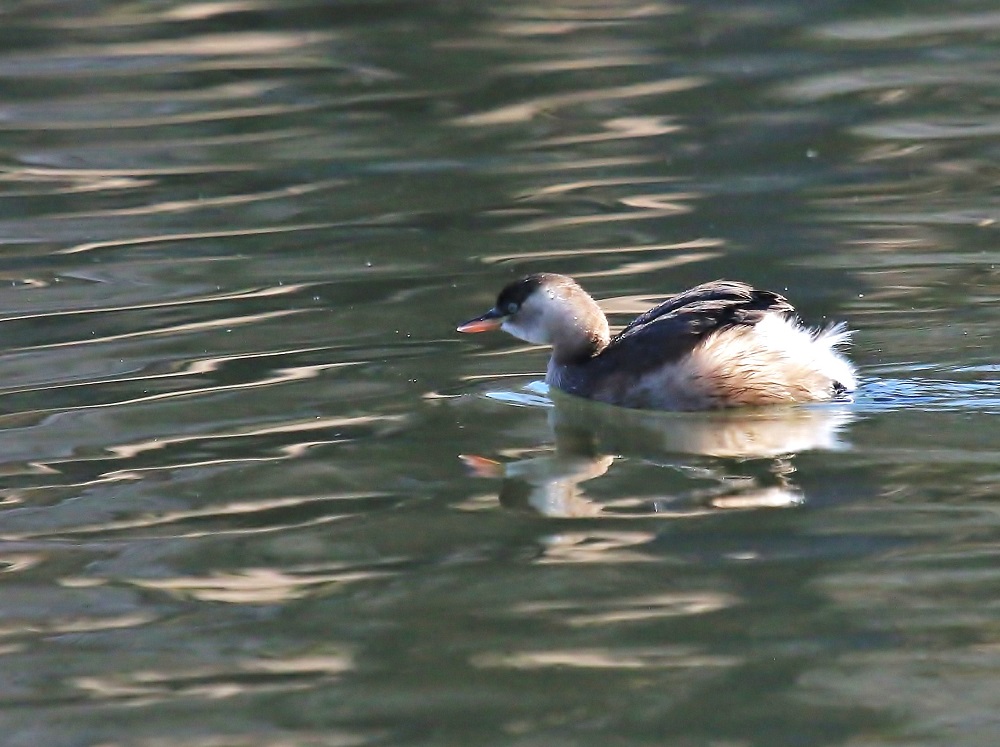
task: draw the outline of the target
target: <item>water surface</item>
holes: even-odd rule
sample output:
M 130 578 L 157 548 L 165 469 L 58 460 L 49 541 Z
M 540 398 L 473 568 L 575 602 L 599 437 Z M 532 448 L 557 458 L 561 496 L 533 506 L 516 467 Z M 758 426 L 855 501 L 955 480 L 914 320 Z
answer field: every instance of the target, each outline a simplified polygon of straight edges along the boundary
M 997 584 L 1000 459 L 997 321 L 997 11 L 989 3 L 567 2 L 503 4 L 241 0 L 215 3 L 16 3 L 0 12 L 0 280 L 0 571 L 0 716 L 9 745 L 720 745 L 985 745 L 1000 737 Z M 788 294 L 811 324 L 847 319 L 864 383 L 854 403 L 747 413 L 639 414 L 558 398 L 540 384 L 546 353 L 501 336 L 458 337 L 454 324 L 481 312 L 510 278 L 540 269 L 576 275 L 620 325 L 670 292 L 716 277 L 736 277 Z

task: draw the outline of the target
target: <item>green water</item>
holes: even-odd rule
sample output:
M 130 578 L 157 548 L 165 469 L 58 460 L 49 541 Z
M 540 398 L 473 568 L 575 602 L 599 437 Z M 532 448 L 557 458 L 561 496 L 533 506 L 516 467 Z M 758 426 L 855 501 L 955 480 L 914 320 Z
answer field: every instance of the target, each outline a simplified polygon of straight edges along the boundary
M 997 217 L 997 11 L 991 3 L 573 2 L 39 2 L 13 2 L 0 11 L 0 718 L 4 745 L 182 747 L 393 745 L 659 745 L 731 747 L 990 745 L 1000 737 L 1000 573 Z M 502 335 L 457 336 L 454 325 L 484 310 L 505 281 L 541 269 L 575 275 L 621 324 L 667 294 L 719 276 L 746 280 L 787 294 L 810 323 L 847 320 L 864 383 L 853 404 L 732 414 L 632 414 L 549 396 L 540 382 L 547 355 Z

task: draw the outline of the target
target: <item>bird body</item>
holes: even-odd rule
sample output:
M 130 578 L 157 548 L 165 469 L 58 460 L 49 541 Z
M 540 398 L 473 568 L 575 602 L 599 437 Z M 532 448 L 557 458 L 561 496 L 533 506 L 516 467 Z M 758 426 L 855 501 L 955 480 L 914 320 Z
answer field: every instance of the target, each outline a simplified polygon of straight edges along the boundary
M 629 408 L 665 410 L 692 410 L 832 400 L 856 389 L 856 370 L 837 349 L 849 341 L 850 334 L 842 324 L 814 330 L 801 325 L 792 306 L 783 296 L 738 282 L 721 280 L 703 284 L 673 296 L 636 318 L 617 334 L 611 337 L 606 317 L 595 301 L 571 277 L 541 272 L 506 285 L 491 311 L 458 327 L 461 332 L 479 332 L 499 328 L 526 342 L 553 346 L 545 382 L 567 393 Z

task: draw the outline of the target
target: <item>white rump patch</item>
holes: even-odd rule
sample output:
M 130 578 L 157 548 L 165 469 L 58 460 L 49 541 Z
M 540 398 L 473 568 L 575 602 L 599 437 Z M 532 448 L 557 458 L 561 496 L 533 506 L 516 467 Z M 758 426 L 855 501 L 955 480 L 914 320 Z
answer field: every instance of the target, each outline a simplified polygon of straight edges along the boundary
M 760 405 L 830 400 L 838 386 L 850 392 L 858 386 L 855 368 L 836 348 L 849 342 L 850 333 L 843 324 L 817 329 L 803 328 L 796 321 L 777 314 L 768 314 L 755 326 L 735 326 L 709 336 L 681 361 L 643 376 L 623 393 L 625 406 L 670 409 L 700 409 L 723 406 Z
M 691 353 L 690 364 L 726 404 L 763 404 L 827 400 L 831 398 L 836 384 L 848 391 L 854 390 L 858 383 L 853 365 L 835 348 L 849 342 L 850 333 L 843 324 L 817 329 L 802 327 L 794 320 L 775 314 L 768 314 L 757 324 L 750 327 L 734 327 L 710 336 Z

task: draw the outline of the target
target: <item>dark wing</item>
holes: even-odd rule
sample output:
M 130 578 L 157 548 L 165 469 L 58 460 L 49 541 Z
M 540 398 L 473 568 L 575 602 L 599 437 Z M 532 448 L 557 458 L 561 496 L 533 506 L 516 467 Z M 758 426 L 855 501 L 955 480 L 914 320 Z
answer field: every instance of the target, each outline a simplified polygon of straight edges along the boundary
M 719 280 L 700 285 L 669 298 L 632 321 L 616 337 L 621 338 L 665 316 L 683 316 L 693 323 L 705 325 L 705 332 L 719 327 L 737 324 L 755 324 L 767 312 L 794 314 L 795 310 L 784 297 L 773 292 L 758 290 L 742 282 Z
M 782 295 L 767 291 L 757 290 L 744 283 L 720 280 L 700 285 L 672 297 L 639 316 L 614 337 L 602 355 L 610 365 L 614 365 L 612 359 L 627 356 L 631 369 L 644 369 L 677 359 L 686 354 L 708 335 L 728 327 L 757 324 L 767 312 L 793 316 L 795 309 Z

